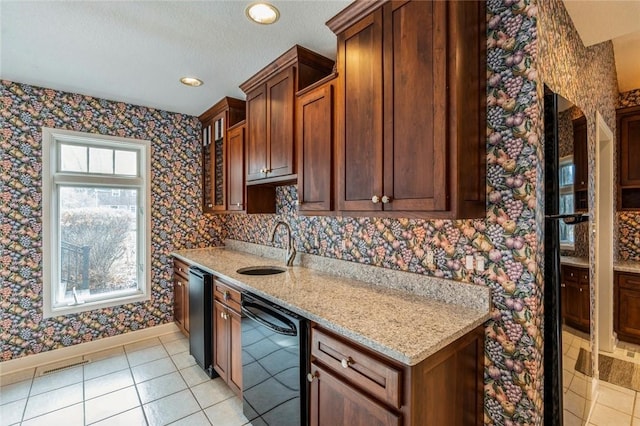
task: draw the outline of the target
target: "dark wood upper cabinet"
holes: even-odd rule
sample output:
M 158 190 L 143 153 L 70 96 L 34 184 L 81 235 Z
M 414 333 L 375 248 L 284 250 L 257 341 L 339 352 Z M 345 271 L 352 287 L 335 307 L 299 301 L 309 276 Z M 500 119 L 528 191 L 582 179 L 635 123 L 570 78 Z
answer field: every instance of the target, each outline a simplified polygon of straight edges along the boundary
M 202 124 L 202 166 L 203 212 L 208 213 L 217 213 L 229 210 L 228 191 L 228 174 L 229 170 L 228 145 L 228 129 L 245 118 L 245 101 L 228 97 L 225 97 L 201 115 L 199 119 Z
M 335 74 L 322 80 L 297 94 L 296 107 L 296 148 L 298 160 L 298 189 L 299 211 L 306 212 L 329 211 L 333 209 L 333 147 L 335 130 L 334 125 L 334 108 Z
M 486 63 L 485 2 L 446 2 L 391 1 L 387 2 L 355 2 L 326 24 L 338 35 L 338 75 L 336 157 L 336 209 L 358 215 L 385 211 L 384 215 L 457 218 L 485 216 L 486 126 Z
M 295 146 L 294 142 L 295 130 L 295 93 L 331 73 L 333 66 L 333 61 L 300 46 L 296 45 L 241 85 L 239 86 L 247 95 L 247 140 L 246 161 L 247 185 L 292 181 L 296 179 Z
M 634 107 L 617 110 L 617 127 L 619 155 L 619 185 L 618 210 L 636 210 L 640 208 L 640 167 L 637 166 L 640 164 L 640 107 Z
M 245 161 L 244 154 L 245 150 L 244 146 L 245 142 L 245 122 L 243 121 L 229 128 L 227 134 L 227 156 L 228 160 L 227 177 L 227 186 L 228 192 L 227 197 L 228 211 L 243 211 L 245 208 Z
M 381 210 L 381 204 L 376 205 L 371 202 L 371 197 L 376 194 L 381 195 L 382 191 L 383 124 L 382 119 L 383 106 L 382 99 L 383 91 L 382 68 L 382 9 L 378 9 L 338 35 L 338 72 L 341 85 L 339 97 L 337 147 L 337 209 L 343 211 L 352 211 Z
M 588 148 L 587 126 L 586 117 L 583 116 L 573 120 L 573 152 L 575 169 L 574 180 L 574 205 L 575 211 L 586 211 L 588 207 L 588 202 L 587 198 L 588 192 L 588 155 L 587 146 Z

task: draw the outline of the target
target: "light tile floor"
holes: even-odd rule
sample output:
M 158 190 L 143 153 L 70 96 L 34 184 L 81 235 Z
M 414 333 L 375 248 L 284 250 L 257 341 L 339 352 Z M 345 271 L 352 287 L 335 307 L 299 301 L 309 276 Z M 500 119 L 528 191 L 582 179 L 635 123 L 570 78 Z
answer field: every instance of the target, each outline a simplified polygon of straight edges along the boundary
M 44 375 L 40 373 L 57 366 L 48 365 L 29 370 L 3 376 L 0 385 L 0 426 L 19 425 L 25 426 L 124 425 L 128 426 L 141 425 L 157 426 L 162 425 L 200 426 L 205 425 L 241 426 L 250 424 L 242 413 L 242 403 L 220 378 L 211 380 L 188 353 L 189 342 L 181 333 L 173 333 L 100 352 L 92 353 L 63 363 L 90 361 L 86 364 Z
M 589 404 L 586 399 L 587 391 L 590 381 L 588 377 L 575 370 L 575 365 L 578 354 L 581 347 L 590 350 L 589 335 L 566 328 L 563 332 L 563 375 L 564 397 L 564 426 L 585 425 L 587 417 L 590 426 L 640 426 L 640 392 L 614 385 L 600 379 L 597 399 L 593 411 L 589 419 Z M 607 355 L 640 364 L 640 347 L 633 345 L 622 343 L 612 353 Z

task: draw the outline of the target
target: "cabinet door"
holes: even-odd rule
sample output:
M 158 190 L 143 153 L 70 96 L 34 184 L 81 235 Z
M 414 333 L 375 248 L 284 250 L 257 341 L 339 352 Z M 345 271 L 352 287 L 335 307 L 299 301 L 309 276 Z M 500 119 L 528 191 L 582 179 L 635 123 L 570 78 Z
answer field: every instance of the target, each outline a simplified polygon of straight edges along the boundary
M 300 211 L 332 211 L 333 141 L 334 131 L 333 122 L 333 83 L 327 83 L 297 99 L 296 118 L 298 169 L 298 195 Z
M 570 325 L 574 327 L 581 327 L 582 307 L 582 302 L 578 274 L 577 268 L 565 266 L 562 269 L 562 282 L 565 286 L 565 293 L 566 297 L 564 302 L 565 306 L 565 313 L 564 320 Z
M 585 268 L 578 268 L 579 278 L 579 286 L 581 309 L 581 315 L 580 322 L 584 330 L 590 330 L 590 317 L 591 309 L 590 290 L 589 269 Z
M 636 274 L 621 273 L 617 273 L 615 281 L 614 302 L 614 321 L 615 329 L 621 339 L 633 343 L 640 344 L 640 275 Z
M 344 211 L 358 211 L 381 210 L 381 203 L 372 203 L 372 196 L 382 197 L 383 138 L 382 37 L 382 7 L 340 34 L 338 38 L 338 72 L 341 76 L 339 120 L 337 140 L 337 199 L 338 209 Z
M 379 426 L 398 426 L 402 424 L 401 416 L 395 413 L 351 386 L 342 381 L 326 370 L 312 362 L 311 373 L 315 375 L 310 392 L 310 426 L 356 425 Z
M 213 346 L 214 364 L 213 366 L 216 371 L 225 382 L 227 381 L 229 368 L 229 344 L 228 346 L 229 335 L 228 328 L 229 330 L 227 309 L 223 304 L 216 300 L 214 303 L 214 310 L 213 315 L 214 327 Z
M 640 186 L 640 167 L 637 166 L 640 164 L 640 111 L 633 115 L 622 116 L 619 122 L 621 127 L 620 130 L 621 151 L 620 158 L 620 182 L 622 186 Z
M 241 395 L 242 383 L 242 358 L 241 335 L 241 317 L 238 313 L 231 309 L 228 310 L 229 318 L 229 354 L 228 383 L 231 389 L 239 396 Z
M 587 141 L 587 125 L 585 116 L 573 121 L 573 133 L 575 174 L 574 187 L 575 191 L 587 190 L 588 180 L 588 164 Z
M 245 200 L 245 183 L 244 179 L 245 175 L 244 163 L 244 126 L 239 126 L 228 131 L 227 137 L 228 167 L 227 172 L 228 190 L 227 194 L 228 206 L 228 211 L 240 211 L 244 210 Z
M 202 156 L 203 190 L 203 212 L 209 212 L 222 211 L 226 209 L 226 186 L 225 177 L 226 159 L 225 126 L 227 113 L 224 111 L 216 116 L 203 126 L 203 152 Z
M 246 165 L 247 181 L 251 181 L 264 178 L 266 175 L 265 171 L 267 168 L 267 100 L 266 85 L 261 85 L 253 91 L 248 94 L 246 103 L 247 113 L 247 152 Z
M 447 209 L 447 124 L 447 2 L 410 2 L 388 2 L 384 8 L 384 155 L 384 193 L 391 201 L 384 206 L 384 210 L 413 211 L 442 211 Z
M 174 276 L 174 320 L 180 329 L 184 332 L 185 328 L 185 309 L 184 304 L 188 297 L 185 297 L 185 281 L 178 276 Z
M 267 177 L 274 177 L 294 174 L 294 136 L 293 127 L 294 123 L 295 85 L 295 69 L 291 67 L 277 74 L 266 82 L 267 97 L 267 115 L 268 119 L 267 138 Z

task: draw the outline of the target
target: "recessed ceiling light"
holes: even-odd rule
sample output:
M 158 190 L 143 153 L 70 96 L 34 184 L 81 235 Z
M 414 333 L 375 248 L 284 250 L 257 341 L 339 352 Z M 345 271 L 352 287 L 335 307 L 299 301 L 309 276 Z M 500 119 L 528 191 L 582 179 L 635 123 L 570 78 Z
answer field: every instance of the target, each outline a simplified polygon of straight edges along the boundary
M 245 11 L 247 17 L 254 22 L 261 24 L 272 24 L 276 22 L 279 18 L 279 13 L 278 9 L 274 6 L 268 3 L 261 2 L 259 3 L 254 3 L 248 6 Z
M 193 87 L 197 87 L 203 85 L 203 81 L 197 78 L 193 77 L 182 77 L 180 80 L 181 83 L 185 85 Z

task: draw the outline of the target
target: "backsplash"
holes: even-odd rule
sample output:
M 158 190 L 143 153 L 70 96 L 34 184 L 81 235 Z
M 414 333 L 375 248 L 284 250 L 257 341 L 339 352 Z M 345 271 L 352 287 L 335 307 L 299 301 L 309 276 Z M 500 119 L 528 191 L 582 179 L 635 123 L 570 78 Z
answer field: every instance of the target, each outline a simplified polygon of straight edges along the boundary
M 0 304 L 0 340 L 2 344 L 0 355 L 2 361 L 124 333 L 172 321 L 173 290 L 170 251 L 183 248 L 194 248 L 219 243 L 221 222 L 203 216 L 200 209 L 200 125 L 195 117 L 47 89 L 2 80 L 0 90 L 0 108 L 3 122 L 0 144 L 3 154 L 0 178 L 3 186 L 0 208 L 2 215 L 1 233 L 2 251 L 0 257 L 2 264 Z M 43 126 L 55 128 L 150 140 L 152 144 L 151 185 L 152 292 L 150 301 L 96 310 L 84 313 L 43 319 L 42 276 L 41 193 L 41 130 Z

